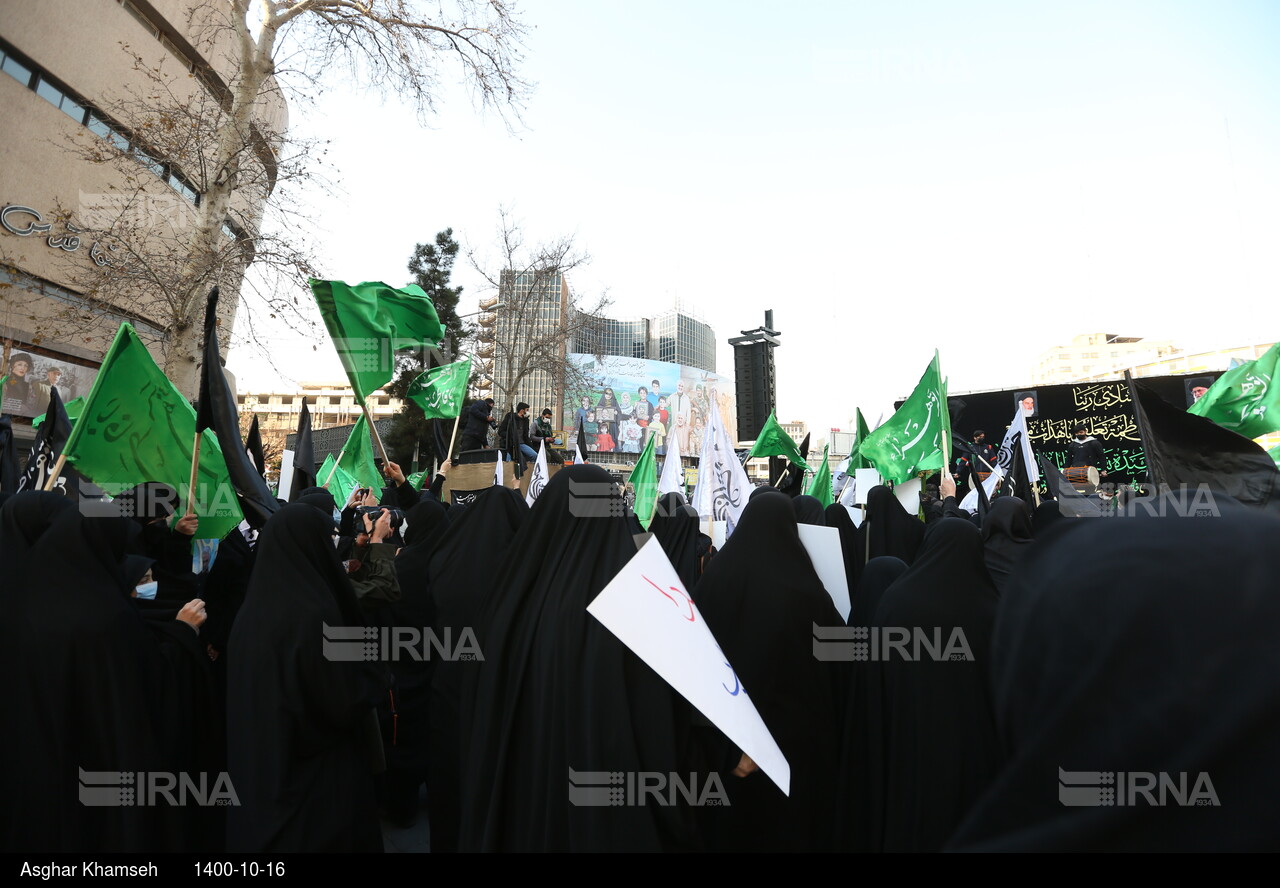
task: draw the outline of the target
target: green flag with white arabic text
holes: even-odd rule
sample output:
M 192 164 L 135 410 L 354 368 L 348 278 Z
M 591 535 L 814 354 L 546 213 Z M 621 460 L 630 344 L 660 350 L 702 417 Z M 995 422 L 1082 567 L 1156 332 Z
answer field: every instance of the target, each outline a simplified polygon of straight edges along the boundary
M 944 467 L 944 442 L 949 443 L 949 424 L 945 388 L 940 370 L 937 351 L 915 389 L 893 416 L 866 438 L 859 449 L 860 455 L 868 459 L 883 477 L 895 483 L 907 481 L 919 472 L 940 469 Z

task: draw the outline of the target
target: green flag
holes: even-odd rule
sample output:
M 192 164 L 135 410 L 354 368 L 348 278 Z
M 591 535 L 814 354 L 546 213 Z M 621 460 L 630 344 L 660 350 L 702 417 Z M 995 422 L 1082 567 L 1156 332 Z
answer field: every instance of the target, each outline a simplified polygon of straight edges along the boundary
M 860 454 L 868 459 L 883 477 L 895 483 L 907 481 L 918 472 L 944 468 L 944 442 L 949 443 L 949 426 L 945 390 L 939 366 L 937 351 L 915 389 L 894 415 L 879 428 L 870 434 L 860 447 Z
M 650 435 L 628 480 L 633 487 L 635 494 L 634 511 L 642 526 L 647 530 L 654 515 L 658 498 L 658 476 L 655 444 L 656 436 Z
M 771 412 L 760 432 L 749 454 L 750 458 L 765 456 L 785 456 L 793 463 L 808 471 L 808 466 L 793 438 L 777 422 L 775 415 Z
M 1256 438 L 1280 429 L 1280 378 L 1276 375 L 1280 361 L 1280 343 L 1276 343 L 1260 358 L 1227 371 L 1187 410 L 1249 438 Z
M 317 475 L 317 482 L 327 487 L 340 508 L 344 507 L 358 484 L 350 474 L 339 466 L 335 469 L 335 460 L 333 454 L 328 454 Z
M 422 409 L 426 419 L 445 419 L 459 416 L 465 399 L 468 381 L 470 376 L 471 362 L 469 358 L 465 360 L 434 368 L 421 374 L 410 383 L 406 397 Z
M 339 467 L 348 473 L 361 486 L 380 490 L 383 484 L 383 480 L 374 460 L 373 446 L 365 416 L 362 414 L 352 429 L 338 461 Z
M 437 347 L 445 333 L 433 305 L 422 289 L 414 284 L 397 290 L 381 282 L 368 282 L 352 285 L 341 282 L 311 279 L 310 284 L 324 322 L 359 400 L 363 401 L 373 392 L 393 378 L 395 370 L 395 353 L 403 348 Z
M 817 498 L 825 508 L 833 504 L 834 500 L 832 488 L 832 481 L 828 458 L 829 445 L 824 447 L 823 461 L 814 475 L 806 492 L 807 495 Z
M 128 323 L 121 326 L 104 360 L 63 451 L 70 464 L 112 496 L 143 482 L 153 481 L 170 485 L 180 492 L 184 509 L 187 498 L 196 422 L 195 410 L 165 376 Z M 202 436 L 194 511 L 199 518 L 199 538 L 222 538 L 244 519 L 216 435 L 206 429 Z
M 413 473 L 406 477 L 406 480 L 412 485 L 415 490 L 421 491 L 427 479 L 429 472 L 425 470 L 419 472 Z
M 871 462 L 861 454 L 860 447 L 867 439 L 870 434 L 866 421 L 859 407 L 856 411 L 856 421 L 855 438 L 851 452 L 852 457 L 849 470 L 850 475 L 857 469 L 865 469 L 872 468 Z

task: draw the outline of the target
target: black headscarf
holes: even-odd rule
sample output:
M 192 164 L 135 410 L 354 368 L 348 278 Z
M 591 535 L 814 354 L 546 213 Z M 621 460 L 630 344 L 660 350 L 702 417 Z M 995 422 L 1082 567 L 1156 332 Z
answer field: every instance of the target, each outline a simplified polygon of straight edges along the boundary
M 1054 500 L 1046 500 L 1036 507 L 1032 516 L 1032 532 L 1034 537 L 1040 537 L 1045 531 L 1063 518 L 1058 502 Z
M 750 500 L 734 533 L 707 568 L 694 591 L 695 602 L 732 667 L 791 766 L 791 797 L 786 796 L 759 770 L 744 778 L 723 775 L 731 803 L 722 809 L 707 809 L 708 840 L 714 850 L 829 850 L 834 797 L 837 719 L 833 667 L 815 658 L 813 651 L 814 626 L 843 626 L 843 622 L 813 568 L 810 558 L 800 541 L 790 497 L 773 491 Z
M 491 585 L 489 577 L 495 563 L 499 562 L 530 511 L 520 491 L 494 485 L 478 494 L 473 506 L 458 506 L 449 511 L 449 526 L 432 554 L 429 571 L 434 608 L 432 630 L 440 640 L 447 638 L 459 651 L 473 641 L 480 606 Z M 428 802 L 430 813 L 431 848 L 433 853 L 457 851 L 460 809 L 459 768 L 464 746 L 464 726 L 470 722 L 470 698 L 463 700 L 462 691 L 466 677 L 474 680 L 482 661 L 456 658 L 437 663 L 431 682 Z
M 998 592 L 1003 592 L 1016 563 L 1023 556 L 1033 542 L 1030 512 L 1025 502 L 1018 497 L 1006 496 L 993 500 L 982 525 L 981 533 L 985 552 L 984 558 L 989 572 Z
M 684 497 L 675 491 L 660 497 L 655 515 L 650 524 L 650 530 L 659 541 L 687 590 L 691 590 L 698 579 L 699 516 L 696 509 L 688 505 Z
M 23 560 L 38 540 L 61 515 L 70 510 L 75 510 L 75 504 L 62 495 L 37 491 L 23 491 L 8 498 L 0 509 L 0 564 L 9 576 L 9 581 L 4 585 L 16 592 L 19 587 L 12 572 Z
M 939 851 L 967 811 L 995 777 L 999 759 L 987 671 L 990 663 L 990 637 L 998 597 L 983 562 L 981 533 L 964 519 L 944 518 L 931 525 L 913 565 L 884 592 L 873 626 L 908 631 L 913 660 L 896 651 L 882 654 L 881 678 L 885 788 L 883 851 Z M 918 632 L 937 648 L 936 655 L 915 641 Z
M 858 538 L 857 529 L 846 507 L 837 502 L 825 509 L 826 526 L 836 528 L 839 532 L 846 579 L 849 589 L 851 601 L 862 567 L 861 561 L 862 557 L 857 548 Z
M 562 468 L 547 484 L 492 578 L 482 579 L 494 590 L 480 621 L 478 637 L 485 660 L 479 673 L 471 735 L 463 764 L 460 850 L 657 850 L 689 847 L 693 840 L 691 818 L 684 808 L 651 806 L 581 807 L 569 804 L 568 771 L 645 771 L 665 773 L 681 770 L 680 748 L 687 731 L 685 708 L 670 687 L 586 611 L 586 607 L 637 552 L 631 528 L 607 471 L 596 465 Z M 579 484 L 596 496 L 578 496 Z
M 1217 499 L 1217 518 L 1127 518 L 1070 522 L 1078 528 L 1037 544 L 1019 566 L 999 608 L 992 663 L 997 717 L 1007 759 L 996 783 L 971 812 L 950 847 L 980 850 L 1119 851 L 1246 851 L 1276 848 L 1280 832 L 1272 807 L 1280 791 L 1280 706 L 1280 600 L 1275 591 L 1280 571 L 1280 518 Z M 1203 773 L 1221 804 L 1183 805 L 1167 790 L 1160 807 L 1128 789 L 1163 773 L 1177 786 L 1185 773 L 1185 796 L 1191 796 Z M 1073 806 L 1059 800 L 1071 792 L 1087 797 Z
M 331 492 L 323 488 L 307 488 L 295 498 L 295 502 L 307 504 L 317 508 L 327 516 L 331 518 L 337 507 L 336 502 Z
M 892 490 L 884 486 L 876 486 L 869 491 L 864 520 L 859 527 L 859 541 L 864 563 L 870 559 L 888 555 L 899 558 L 909 564 L 913 562 L 925 534 L 925 524 L 914 515 L 907 512 L 898 501 Z
M 335 643 L 324 627 L 361 627 L 364 623 L 353 589 L 331 543 L 331 523 L 313 507 L 296 502 L 280 509 L 269 519 L 259 535 L 252 579 L 229 640 L 227 704 L 228 768 L 241 804 L 228 813 L 228 850 L 248 852 L 382 850 L 373 789 L 372 761 L 381 755 L 373 709 L 389 682 L 380 664 L 356 660 L 355 642 Z
M 838 806 L 836 816 L 836 850 L 861 852 L 880 851 L 883 844 L 884 800 L 883 698 L 882 694 L 881 663 L 865 657 L 851 662 L 839 773 Z M 909 567 L 904 561 L 890 556 L 881 556 L 866 564 L 853 595 L 848 626 L 870 627 L 884 593 Z M 868 628 L 866 636 L 853 639 L 857 643 L 870 643 Z
M 798 523 L 820 526 L 826 526 L 826 519 L 823 507 L 820 500 L 815 497 L 807 495 L 802 495 L 792 498 L 793 506 Z

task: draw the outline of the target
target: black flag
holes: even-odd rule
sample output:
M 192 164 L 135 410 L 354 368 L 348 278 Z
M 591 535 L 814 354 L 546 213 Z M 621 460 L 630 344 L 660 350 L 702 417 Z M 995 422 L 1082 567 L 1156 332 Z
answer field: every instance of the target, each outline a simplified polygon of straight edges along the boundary
M 59 392 L 55 386 L 51 386 L 49 404 L 28 458 L 26 470 L 16 486 L 18 490 L 42 491 L 70 435 L 72 426 Z M 78 501 L 78 475 L 65 466 L 54 490 Z
M 1042 477 L 1046 480 L 1051 492 L 1058 503 L 1060 513 L 1065 517 L 1098 517 L 1103 513 L 1097 503 L 1075 490 L 1052 461 L 1039 454 L 1038 459 Z
M 19 474 L 15 441 L 13 435 L 10 415 L 0 416 L 0 491 L 11 493 L 17 492 L 19 481 Z
M 245 447 L 250 459 L 260 475 L 265 478 L 265 456 L 257 416 L 255 415 L 252 420 L 245 442 Z
M 1156 486 L 1178 489 L 1203 484 L 1213 491 L 1230 496 L 1247 505 L 1280 508 L 1280 471 L 1270 456 L 1253 441 L 1202 417 L 1170 404 L 1151 388 L 1126 372 L 1145 453 L 1149 479 Z
M 578 418 L 577 437 L 577 453 L 580 457 L 580 463 L 587 463 L 588 445 L 588 440 L 586 436 L 583 418 L 580 414 Z
M 308 407 L 304 399 L 300 412 L 294 447 L 293 472 L 290 490 L 282 492 L 290 502 L 305 489 L 317 486 L 317 470 L 312 432 L 312 423 Z
M 781 479 L 776 486 L 779 491 L 793 497 L 803 494 L 805 473 L 804 468 L 790 462 Z M 806 433 L 805 437 L 799 446 L 799 451 L 802 458 L 807 458 L 810 445 L 810 434 Z
M 218 437 L 231 481 L 237 493 L 246 519 L 253 528 L 260 529 L 279 506 L 262 477 L 258 474 L 241 442 L 235 397 L 223 372 L 217 334 L 217 302 L 219 291 L 215 286 L 209 296 L 206 309 L 203 356 L 198 400 L 197 431 L 210 427 Z

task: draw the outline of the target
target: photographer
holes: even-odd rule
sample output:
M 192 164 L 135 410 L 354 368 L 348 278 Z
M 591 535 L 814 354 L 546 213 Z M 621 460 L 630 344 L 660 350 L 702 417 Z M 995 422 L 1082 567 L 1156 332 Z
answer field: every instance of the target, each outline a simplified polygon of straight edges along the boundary
M 345 564 L 358 601 L 371 624 L 382 625 L 383 621 L 378 618 L 391 603 L 399 600 L 402 595 L 393 564 L 397 547 L 386 542 L 394 533 L 393 514 L 398 515 L 397 511 L 374 504 L 357 508 L 359 530 L 349 559 Z

